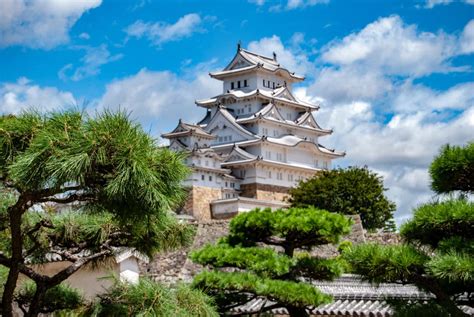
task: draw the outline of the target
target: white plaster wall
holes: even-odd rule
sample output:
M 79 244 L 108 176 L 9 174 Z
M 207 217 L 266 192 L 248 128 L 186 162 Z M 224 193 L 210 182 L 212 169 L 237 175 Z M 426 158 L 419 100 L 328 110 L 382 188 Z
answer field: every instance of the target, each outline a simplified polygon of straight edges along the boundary
M 119 263 L 120 273 L 119 275 L 122 282 L 127 282 L 133 284 L 137 284 L 139 281 L 139 268 L 137 259 L 133 257 L 131 257 L 126 259 Z
M 219 173 L 198 170 L 193 172 L 193 185 L 198 186 L 208 187 L 215 188 L 221 188 L 222 186 L 222 179 Z
M 274 75 L 262 73 L 258 73 L 257 76 L 257 88 L 261 90 L 264 90 L 271 91 L 277 88 L 279 83 L 280 87 L 285 85 L 285 79 Z M 270 81 L 270 88 L 263 85 L 263 81 L 264 79 L 266 83 Z M 287 81 L 286 82 L 288 87 L 291 89 L 291 85 L 292 84 Z M 273 82 L 275 82 L 275 88 L 273 88 Z
M 228 90 L 232 90 L 231 86 L 231 82 L 234 82 L 234 90 L 240 90 L 246 92 L 248 92 L 257 89 L 257 79 L 255 75 L 249 74 L 244 74 L 246 75 L 235 76 L 231 78 L 226 79 L 223 83 L 223 91 L 225 94 Z M 247 80 L 248 87 L 244 87 L 244 80 Z M 241 81 L 241 88 L 238 88 L 238 81 Z
M 269 207 L 273 210 L 284 207 L 284 205 L 271 205 L 269 206 L 268 202 L 260 201 L 235 200 L 234 200 L 229 201 L 216 204 L 212 204 L 212 213 L 217 216 L 219 215 L 223 215 L 238 212 L 247 212 L 256 208 L 265 208 Z
M 113 274 L 120 274 L 120 269 L 118 264 L 113 264 L 112 267 L 106 268 L 101 268 L 93 270 L 83 268 L 69 277 L 65 282 L 74 288 L 76 288 L 83 294 L 86 299 L 93 299 L 96 295 L 104 293 L 112 284 L 112 279 L 103 279 Z M 37 265 L 33 266 L 34 270 L 46 275 L 51 276 L 57 273 L 71 264 L 70 262 L 53 262 L 43 265 Z M 21 278 L 19 284 L 27 280 L 26 276 Z
M 226 104 L 226 108 L 227 108 L 234 111 L 230 113 L 233 113 L 234 117 L 240 117 L 238 118 L 252 116 L 253 114 L 261 109 L 261 102 L 260 102 L 256 100 L 239 100 L 234 103 L 232 103 Z

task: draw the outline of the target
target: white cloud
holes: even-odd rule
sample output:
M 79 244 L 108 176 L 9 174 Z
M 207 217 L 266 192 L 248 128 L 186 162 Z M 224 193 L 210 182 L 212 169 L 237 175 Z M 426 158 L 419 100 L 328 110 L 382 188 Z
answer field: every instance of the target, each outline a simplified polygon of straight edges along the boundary
M 61 109 L 76 105 L 77 101 L 71 93 L 58 90 L 56 87 L 42 87 L 34 84 L 29 80 L 23 77 L 17 80 L 17 82 L 11 83 L 8 82 L 0 84 L 0 113 L 11 114 L 16 114 L 26 109 L 35 109 L 43 111 L 49 111 L 55 109 Z
M 32 48 L 50 49 L 60 44 L 67 43 L 69 39 L 69 31 L 78 19 L 87 11 L 97 7 L 101 4 L 101 0 L 64 1 L 60 0 L 2 0 L 0 3 L 0 47 L 4 47 L 16 45 L 20 45 Z
M 326 62 L 343 66 L 352 65 L 359 65 L 367 69 L 378 69 L 389 75 L 421 76 L 435 72 L 445 72 L 455 70 L 450 64 L 449 59 L 457 54 L 457 41 L 456 37 L 442 32 L 434 33 L 419 31 L 416 25 L 406 25 L 399 16 L 383 17 L 374 22 L 369 24 L 360 31 L 349 35 L 340 40 L 334 41 L 323 48 L 322 60 Z
M 195 33 L 203 31 L 202 24 L 203 20 L 196 12 L 182 16 L 175 24 L 171 24 L 161 21 L 152 23 L 150 22 L 146 23 L 140 20 L 128 26 L 125 31 L 129 37 L 133 37 L 140 38 L 144 37 L 151 41 L 153 45 L 159 46 L 165 42 L 176 41 L 190 36 Z
M 454 0 L 427 0 L 425 6 L 427 8 L 433 8 L 434 6 L 441 5 L 445 5 L 449 4 Z
M 302 8 L 310 6 L 314 6 L 318 4 L 325 4 L 329 3 L 329 0 L 288 0 L 286 7 L 287 10 L 291 10 L 295 9 Z
M 463 31 L 460 40 L 460 49 L 462 53 L 466 54 L 473 53 L 474 51 L 474 19 L 468 22 Z
M 374 100 L 382 97 L 392 89 L 392 82 L 379 71 L 364 71 L 364 69 L 357 67 L 333 67 L 324 67 L 316 73 L 315 80 L 309 88 L 310 91 L 322 97 L 331 101 L 331 103 L 348 102 L 356 100 Z
M 322 127 L 334 129 L 334 134 L 320 139 L 320 143 L 347 152 L 345 159 L 335 161 L 335 165 L 366 165 L 384 177 L 389 197 L 397 203 L 396 219 L 399 223 L 409 218 L 414 207 L 434 197 L 429 187 L 428 166 L 443 144 L 464 144 L 474 139 L 474 82 L 464 82 L 438 91 L 422 84 L 413 78 L 439 71 L 454 71 L 449 62 L 452 57 L 460 53 L 460 47 L 464 47 L 464 52 L 469 52 L 472 21 L 467 24 L 460 36 L 439 32 L 435 34 L 418 31 L 415 25 L 405 25 L 398 16 L 378 19 L 358 32 L 351 34 L 324 47 L 322 53 L 316 61 L 317 68 L 313 81 L 295 90 L 295 94 L 301 99 L 322 104 L 321 110 L 314 115 Z M 409 50 L 413 56 L 403 56 L 401 49 Z M 290 51 L 289 61 L 296 59 L 296 52 Z
M 426 0 L 425 7 L 426 8 L 430 9 L 438 5 L 446 5 L 450 4 L 454 2 L 454 0 Z M 474 4 L 474 0 L 463 0 L 462 2 L 466 3 L 467 4 Z
M 390 110 L 398 112 L 411 113 L 421 111 L 444 111 L 448 109 L 457 110 L 463 110 L 474 106 L 474 82 L 462 83 L 442 91 L 435 91 L 423 85 L 414 85 L 409 82 L 399 86 L 392 97 Z
M 302 75 L 304 75 L 314 70 L 314 65 L 309 61 L 306 53 L 298 48 L 296 44 L 301 44 L 301 33 L 295 33 L 296 34 L 292 39 L 292 44 L 294 44 L 291 50 L 285 47 L 281 40 L 278 36 L 274 35 L 270 37 L 263 38 L 257 41 L 253 41 L 249 43 L 248 48 L 251 51 L 267 56 L 272 56 L 274 51 L 277 55 L 277 59 L 279 63 L 290 70 Z
M 261 6 L 265 4 L 265 0 L 248 0 L 249 3 L 253 3 L 259 6 Z
M 153 133 L 158 134 L 165 132 L 169 129 L 173 128 L 179 117 L 188 122 L 194 123 L 204 117 L 205 110 L 196 106 L 193 102 L 197 99 L 209 98 L 220 93 L 222 88 L 221 83 L 210 78 L 207 72 L 209 70 L 208 66 L 198 66 L 185 76 L 181 77 L 174 73 L 167 71 L 152 71 L 144 68 L 134 75 L 116 80 L 106 86 L 106 92 L 98 102 L 100 108 L 121 108 L 132 111 L 132 116 L 147 125 L 154 122 L 161 126 L 153 126 Z M 205 72 L 202 68 L 207 68 Z
M 100 67 L 111 62 L 116 61 L 122 58 L 124 56 L 122 54 L 118 54 L 112 55 L 105 44 L 103 44 L 97 47 L 83 46 L 74 47 L 77 49 L 81 49 L 86 51 L 85 55 L 79 60 L 82 62 L 81 66 L 77 67 L 73 73 L 69 76 L 67 73 L 74 68 L 73 64 L 68 64 L 63 67 L 58 73 L 59 78 L 65 80 L 70 79 L 74 81 L 78 81 L 83 79 L 89 77 L 96 75 L 100 73 Z
M 84 32 L 78 35 L 80 36 L 77 36 L 81 39 L 86 40 L 90 39 L 90 35 L 88 33 Z
M 347 150 L 347 158 L 335 164 L 365 165 L 384 176 L 385 186 L 389 188 L 388 196 L 397 203 L 398 207 L 396 215 L 398 222 L 408 217 L 415 206 L 421 202 L 425 202 L 433 195 L 429 188 L 429 178 L 427 172 L 430 163 L 442 144 L 463 144 L 473 140 L 474 122 L 474 106 L 470 104 L 465 105 L 464 110 L 457 117 L 446 120 L 431 120 L 433 114 L 431 110 L 406 113 L 402 111 L 396 113 L 386 125 L 378 119 L 375 110 L 376 106 L 370 103 L 359 101 L 353 103 L 325 106 L 315 115 L 322 127 L 329 124 L 335 128 L 334 134 L 321 140 L 322 144 L 333 146 L 340 150 Z M 436 93 L 432 92 L 431 99 L 436 99 Z

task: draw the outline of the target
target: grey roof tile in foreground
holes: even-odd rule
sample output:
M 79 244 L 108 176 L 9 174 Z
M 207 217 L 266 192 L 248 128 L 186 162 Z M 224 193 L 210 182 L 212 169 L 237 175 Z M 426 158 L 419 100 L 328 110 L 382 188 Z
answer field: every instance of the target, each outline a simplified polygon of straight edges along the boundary
M 433 298 L 433 295 L 419 290 L 416 286 L 410 284 L 406 285 L 393 283 L 382 283 L 377 286 L 362 280 L 358 275 L 346 274 L 333 281 L 313 281 L 312 284 L 320 289 L 324 293 L 332 295 L 335 300 L 331 303 L 312 308 L 311 315 L 338 316 L 390 317 L 393 312 L 388 300 L 404 300 L 409 301 L 428 300 Z M 263 308 L 276 303 L 262 298 L 257 298 L 243 305 L 233 308 L 231 311 L 235 313 L 257 313 Z M 281 315 L 289 314 L 285 308 L 277 308 L 270 311 L 274 314 Z M 474 315 L 474 308 L 463 306 L 461 308 L 470 315 Z

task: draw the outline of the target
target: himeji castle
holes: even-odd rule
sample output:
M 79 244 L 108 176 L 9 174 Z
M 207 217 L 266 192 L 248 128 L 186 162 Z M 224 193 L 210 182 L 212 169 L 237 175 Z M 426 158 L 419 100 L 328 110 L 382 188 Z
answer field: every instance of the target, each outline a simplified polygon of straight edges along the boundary
M 319 138 L 331 134 L 332 130 L 322 128 L 315 119 L 314 114 L 320 106 L 298 100 L 292 93 L 293 85 L 303 81 L 304 77 L 298 75 L 279 64 L 276 53 L 271 57 L 262 56 L 244 49 L 238 45 L 236 54 L 228 65 L 221 71 L 210 73 L 210 77 L 223 82 L 223 94 L 207 99 L 196 101 L 196 105 L 206 110 L 204 118 L 196 124 L 186 123 L 180 120 L 174 131 L 161 135 L 169 140 L 169 148 L 175 151 L 184 151 L 188 153 L 187 164 L 192 168 L 192 173 L 186 182 L 189 189 L 188 199 L 182 211 L 199 220 L 214 218 L 228 218 L 237 213 L 259 207 L 281 208 L 287 206 L 284 200 L 290 188 L 296 185 L 299 181 L 312 176 L 319 171 L 331 168 L 332 160 L 345 154 L 328 148 L 319 143 Z

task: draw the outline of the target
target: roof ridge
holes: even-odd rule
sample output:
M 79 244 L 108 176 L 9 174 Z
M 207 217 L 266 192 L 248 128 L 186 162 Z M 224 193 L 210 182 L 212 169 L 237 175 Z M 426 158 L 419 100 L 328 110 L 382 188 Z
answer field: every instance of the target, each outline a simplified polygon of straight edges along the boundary
M 246 49 L 241 48 L 240 50 L 246 53 L 248 53 L 258 57 L 266 59 L 275 63 L 278 64 L 278 62 L 277 62 L 271 57 L 266 56 L 250 51 Z

